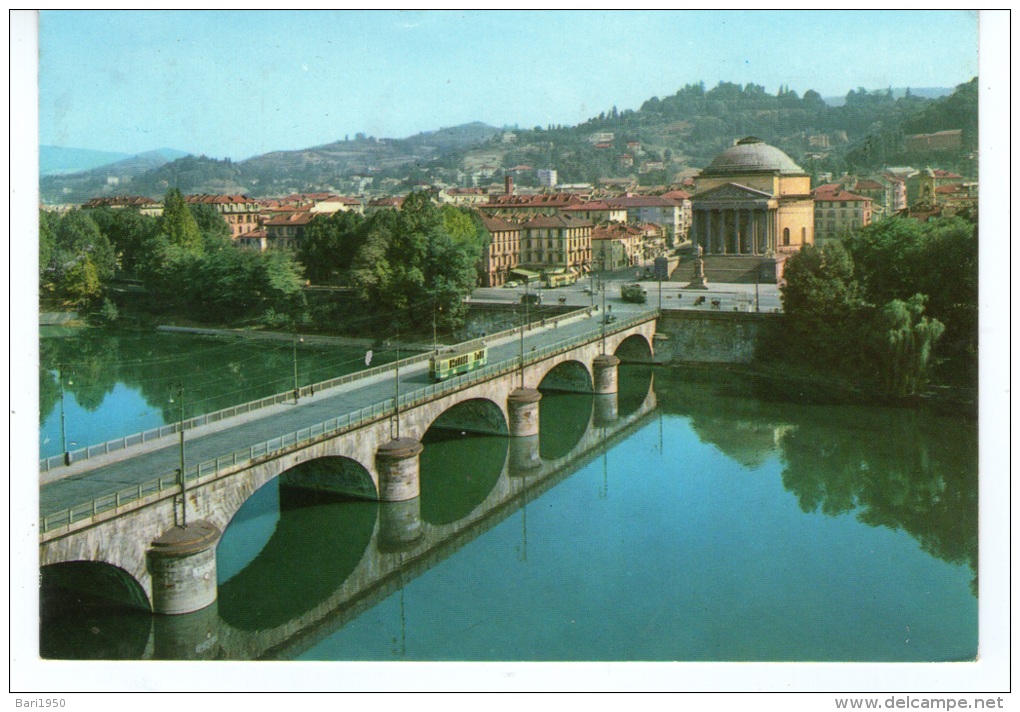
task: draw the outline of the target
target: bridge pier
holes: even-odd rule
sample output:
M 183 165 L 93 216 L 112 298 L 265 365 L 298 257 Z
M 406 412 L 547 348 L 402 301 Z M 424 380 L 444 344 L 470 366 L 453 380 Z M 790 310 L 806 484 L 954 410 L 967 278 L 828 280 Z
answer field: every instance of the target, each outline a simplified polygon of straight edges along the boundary
M 154 658 L 158 660 L 214 660 L 219 652 L 219 633 L 220 619 L 217 605 L 215 601 L 211 605 L 190 614 L 171 616 L 158 616 L 153 619 Z
M 396 553 L 407 550 L 420 540 L 422 533 L 421 505 L 419 496 L 411 499 L 395 502 L 385 502 L 380 505 L 379 514 L 378 549 L 383 553 Z
M 539 425 L 538 410 L 541 393 L 536 389 L 522 387 L 512 391 L 508 397 L 509 433 L 511 438 L 526 437 L 537 435 L 539 431 Z
M 540 453 L 540 443 L 538 435 L 519 437 L 511 438 L 509 442 L 509 456 L 508 471 L 509 475 L 516 477 L 526 476 L 542 465 Z
M 614 393 L 598 394 L 594 396 L 594 409 L 593 424 L 597 427 L 604 427 L 611 424 L 617 420 L 618 416 L 618 393 Z
M 608 354 L 602 354 L 595 357 L 593 361 L 593 371 L 594 393 L 598 395 L 616 393 L 618 389 L 618 366 L 621 360 L 614 355 Z
M 217 596 L 216 554 L 215 547 L 221 535 L 220 530 L 212 523 L 201 520 L 192 523 L 185 527 L 175 526 L 153 541 L 148 552 L 148 564 L 152 579 L 152 604 L 154 613 L 174 615 L 195 612 L 212 604 Z
M 386 502 L 393 502 L 414 499 L 420 495 L 419 456 L 424 448 L 419 441 L 409 438 L 396 438 L 380 446 L 376 453 L 376 464 L 379 480 L 379 500 Z

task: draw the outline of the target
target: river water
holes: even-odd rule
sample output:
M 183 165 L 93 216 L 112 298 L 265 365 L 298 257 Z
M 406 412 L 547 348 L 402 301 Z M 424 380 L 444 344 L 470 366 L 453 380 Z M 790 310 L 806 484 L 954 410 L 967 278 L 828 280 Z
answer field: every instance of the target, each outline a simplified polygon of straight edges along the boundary
M 272 482 L 252 496 L 227 528 L 217 549 L 219 599 L 213 607 L 187 616 L 157 617 L 44 585 L 41 637 L 42 657 L 348 660 L 669 661 L 951 661 L 973 659 L 977 652 L 977 422 L 924 411 L 839 404 L 775 392 L 774 384 L 705 367 L 684 369 L 623 365 L 619 395 L 609 403 L 584 394 L 545 392 L 540 405 L 540 435 L 536 443 L 436 429 L 427 434 L 421 460 L 421 497 L 404 505 L 384 505 L 314 493 Z M 43 353 L 90 354 L 75 373 L 103 376 L 73 395 L 85 412 L 123 411 L 135 431 L 139 408 L 165 413 L 167 359 L 178 353 L 204 354 L 180 361 L 180 371 L 222 368 L 204 386 L 208 401 L 228 405 L 243 377 L 279 393 L 293 377 L 292 347 L 248 343 L 223 351 L 221 341 L 191 337 L 134 337 L 93 335 L 89 344 L 45 344 Z M 323 353 L 301 355 L 310 364 L 352 363 L 359 354 Z M 108 433 L 127 425 L 89 425 L 83 417 L 73 432 Z M 52 405 L 41 427 L 52 441 Z M 151 363 L 151 373 L 138 363 L 140 348 Z M 45 355 L 41 378 L 53 373 Z

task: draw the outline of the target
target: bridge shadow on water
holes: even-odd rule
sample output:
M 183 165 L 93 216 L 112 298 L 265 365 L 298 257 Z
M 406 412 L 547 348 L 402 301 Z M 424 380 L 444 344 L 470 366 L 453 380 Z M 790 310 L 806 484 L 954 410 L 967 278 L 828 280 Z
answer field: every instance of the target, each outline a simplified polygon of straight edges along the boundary
M 404 503 L 372 502 L 365 474 L 343 458 L 324 458 L 270 482 L 248 498 L 227 528 L 217 548 L 218 600 L 206 609 L 181 616 L 154 616 L 142 609 L 144 593 L 130 590 L 134 581 L 105 566 L 63 565 L 43 569 L 42 657 L 65 659 L 240 659 L 287 658 L 340 627 L 443 559 L 582 467 L 608 442 L 625 437 L 655 409 L 651 370 L 628 369 L 620 381 L 620 393 L 601 405 L 591 393 L 558 390 L 555 378 L 544 385 L 540 411 L 540 437 L 534 440 L 508 438 L 500 409 L 476 404 L 437 420 L 422 438 L 424 448 L 420 458 L 420 497 Z M 514 457 L 522 444 L 535 450 L 522 460 L 529 462 L 527 477 L 514 476 Z M 316 484 L 328 478 L 341 483 L 345 493 L 315 491 Z M 96 597 L 69 593 L 75 590 L 92 590 Z M 576 371 L 559 384 L 578 378 Z

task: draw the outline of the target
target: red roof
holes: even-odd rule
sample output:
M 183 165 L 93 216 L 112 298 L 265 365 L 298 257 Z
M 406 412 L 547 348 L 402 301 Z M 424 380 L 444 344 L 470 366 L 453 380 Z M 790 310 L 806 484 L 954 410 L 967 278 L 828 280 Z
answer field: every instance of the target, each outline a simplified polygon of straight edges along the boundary
M 316 216 L 309 212 L 301 210 L 297 210 L 288 213 L 280 214 L 264 222 L 263 226 L 296 226 L 307 225 Z
M 593 228 L 592 235 L 592 240 L 631 239 L 637 238 L 643 235 L 643 231 L 637 227 L 615 223 L 607 225 L 597 226 Z
M 691 198 L 691 193 L 683 190 L 673 190 L 668 192 L 663 193 L 661 197 L 676 201 L 679 200 L 687 200 Z
M 87 208 L 95 208 L 107 206 L 111 207 L 116 206 L 126 207 L 133 206 L 159 205 L 162 201 L 140 196 L 113 196 L 111 197 L 99 197 L 91 199 L 83 206 Z
M 814 192 L 813 197 L 816 202 L 829 202 L 852 201 L 864 201 L 871 202 L 871 198 L 869 198 L 850 193 L 841 189 L 832 191 L 824 191 L 819 188 Z
M 876 181 L 872 180 L 861 180 L 856 183 L 855 189 L 862 190 L 884 190 L 884 186 Z
M 947 170 L 939 169 L 935 169 L 931 172 L 933 172 L 934 177 L 938 178 L 955 179 L 959 179 L 963 177 Z
M 489 217 L 479 213 L 483 224 L 490 233 L 496 232 L 519 231 L 521 226 L 498 218 Z
M 255 200 L 244 195 L 213 195 L 203 194 L 201 195 L 191 195 L 185 196 L 186 203 L 196 204 L 220 204 L 243 203 L 255 203 Z
M 549 216 L 541 215 L 530 219 L 521 226 L 526 229 L 543 228 L 565 228 L 588 227 L 593 226 L 590 221 L 573 217 L 568 215 L 555 215 Z
M 490 196 L 490 200 L 484 207 L 565 207 L 581 203 L 582 199 L 578 195 L 567 193 L 553 193 L 554 194 L 518 195 L 499 194 Z

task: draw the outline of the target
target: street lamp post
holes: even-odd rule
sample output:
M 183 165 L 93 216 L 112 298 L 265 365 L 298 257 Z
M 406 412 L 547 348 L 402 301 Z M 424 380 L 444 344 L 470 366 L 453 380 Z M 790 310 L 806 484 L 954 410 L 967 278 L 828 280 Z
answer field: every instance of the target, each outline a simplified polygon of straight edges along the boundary
M 520 328 L 520 387 L 524 388 L 524 338 L 525 326 L 522 320 Z
M 182 504 L 181 521 L 181 526 L 186 528 L 187 524 L 186 507 L 186 484 L 185 461 L 184 414 L 183 383 L 179 382 L 177 385 L 179 408 L 179 420 L 178 424 L 179 438 L 179 466 L 178 473 Z M 172 395 L 169 403 L 175 402 Z
M 607 316 L 606 309 L 605 294 L 606 288 L 604 274 L 605 254 L 600 255 L 600 287 L 602 302 L 601 314 L 602 326 L 602 350 L 603 356 L 606 352 L 606 344 L 605 346 Z
M 61 444 L 65 465 L 71 465 L 71 459 L 70 453 L 67 448 L 66 437 L 65 412 L 64 399 L 63 365 L 58 363 L 58 379 L 60 383 L 60 397 L 61 409 L 60 413 L 61 435 Z M 74 384 L 69 381 L 69 386 Z
M 400 436 L 399 431 L 400 420 L 399 419 L 399 363 L 400 359 L 399 338 L 399 332 L 396 333 L 396 360 L 394 364 L 395 368 L 395 390 L 394 409 L 395 417 L 395 439 L 399 439 Z
M 300 393 L 299 389 L 298 378 L 297 349 L 297 345 L 300 341 L 302 344 L 304 339 L 295 335 L 293 342 L 293 364 L 294 386 L 294 396 L 295 406 L 298 402 Z

